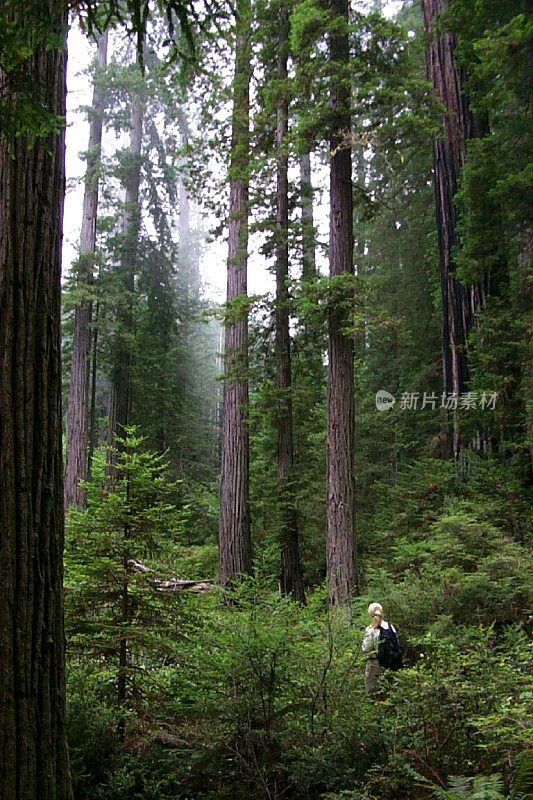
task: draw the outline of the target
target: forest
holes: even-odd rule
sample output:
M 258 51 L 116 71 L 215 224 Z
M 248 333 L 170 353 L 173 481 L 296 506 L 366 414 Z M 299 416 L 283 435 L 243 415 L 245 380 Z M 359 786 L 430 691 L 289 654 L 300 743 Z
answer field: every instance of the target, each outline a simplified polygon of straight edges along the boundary
M 533 14 L 524 0 L 1 0 L 0 25 L 0 799 L 18 800 L 533 800 L 533 561 L 531 555 L 533 464 L 533 295 L 532 138 Z

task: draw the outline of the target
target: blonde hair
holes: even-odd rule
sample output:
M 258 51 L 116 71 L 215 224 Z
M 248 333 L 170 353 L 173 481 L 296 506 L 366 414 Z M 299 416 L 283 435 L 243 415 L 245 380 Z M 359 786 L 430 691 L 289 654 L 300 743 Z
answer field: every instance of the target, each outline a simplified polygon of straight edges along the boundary
M 382 612 L 383 610 L 381 604 L 376 602 L 374 602 L 369 605 L 368 609 L 368 613 L 372 616 L 373 616 L 377 613 L 381 614 L 382 616 Z

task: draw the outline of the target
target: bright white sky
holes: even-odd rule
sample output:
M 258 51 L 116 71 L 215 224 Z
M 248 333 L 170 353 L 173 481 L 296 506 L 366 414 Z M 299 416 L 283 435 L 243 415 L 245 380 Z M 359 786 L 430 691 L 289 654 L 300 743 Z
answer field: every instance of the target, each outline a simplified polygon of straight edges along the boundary
M 64 273 L 68 273 L 71 264 L 76 258 L 80 231 L 83 197 L 83 177 L 86 164 L 78 155 L 87 149 L 89 129 L 85 113 L 79 110 L 80 106 L 90 106 L 92 95 L 92 87 L 86 71 L 94 54 L 94 48 L 76 25 L 69 31 L 67 84 L 68 88 L 67 106 L 66 158 L 67 192 L 64 217 Z M 204 244 L 200 266 L 206 295 L 212 300 L 221 302 L 225 299 L 227 246 L 224 236 Z M 274 284 L 263 258 L 257 251 L 259 243 L 253 236 L 250 242 L 248 289 L 250 294 L 261 294 L 273 290 Z M 326 242 L 328 233 L 327 193 L 318 191 L 315 195 L 315 224 L 318 229 L 318 241 Z M 326 170 L 315 161 L 313 167 L 313 183 L 316 190 L 325 189 L 327 181 Z M 393 0 L 385 5 L 384 12 L 391 17 L 401 5 L 401 0 Z M 207 231 L 215 227 L 217 220 L 208 216 L 200 225 Z M 325 269 L 325 262 L 318 252 L 317 258 L 320 268 Z M 127 139 L 114 145 L 127 146 Z M 104 149 L 106 141 L 104 132 Z
M 89 126 L 84 112 L 79 110 L 81 106 L 89 106 L 92 98 L 92 87 L 86 72 L 94 55 L 94 47 L 76 26 L 69 31 L 69 52 L 67 82 L 68 87 L 67 106 L 66 160 L 67 192 L 64 216 L 64 273 L 68 272 L 72 263 L 76 258 L 80 232 L 83 197 L 83 179 L 86 164 L 78 155 L 87 149 L 89 132 Z M 225 235 L 204 243 L 200 265 L 206 297 L 218 302 L 225 300 L 227 245 Z M 248 276 L 248 290 L 250 294 L 262 294 L 274 289 L 273 277 L 266 266 L 263 257 L 256 251 L 260 244 L 255 235 L 250 240 L 250 250 Z M 317 203 L 315 223 L 319 229 L 319 238 L 327 239 L 327 212 Z M 197 221 L 191 214 L 191 222 L 207 232 L 216 227 L 217 221 L 211 214 Z M 104 130 L 104 149 L 111 151 L 117 147 L 125 147 L 129 143 L 126 135 L 120 142 L 108 133 L 107 138 Z M 322 178 L 326 178 L 322 168 Z M 318 173 L 314 181 L 318 182 Z M 320 198 L 317 192 L 316 201 Z M 110 36 L 110 52 L 112 41 Z

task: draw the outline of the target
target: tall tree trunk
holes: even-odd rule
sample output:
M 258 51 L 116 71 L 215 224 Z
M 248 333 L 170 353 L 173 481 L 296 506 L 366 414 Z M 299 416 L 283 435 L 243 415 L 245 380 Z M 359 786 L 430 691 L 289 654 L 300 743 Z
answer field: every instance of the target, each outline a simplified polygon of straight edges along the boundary
M 141 85 L 136 91 L 133 103 L 128 158 L 128 168 L 125 180 L 124 213 L 122 223 L 122 250 L 119 269 L 125 293 L 118 315 L 119 330 L 114 357 L 115 361 L 112 375 L 111 386 L 108 440 L 111 447 L 108 457 L 108 474 L 112 484 L 117 478 L 117 448 L 122 449 L 123 445 L 116 442 L 117 437 L 125 437 L 125 427 L 131 423 L 132 363 L 131 335 L 133 331 L 133 294 L 140 222 L 139 191 L 141 179 L 143 124 L 145 108 L 144 91 Z M 117 702 L 119 715 L 118 734 L 120 740 L 124 741 L 126 706 L 129 640 L 128 633 L 131 613 L 129 594 L 129 557 L 125 543 L 123 559 L 123 580 L 121 590 L 121 615 L 122 629 L 119 642 L 119 655 L 117 693 Z M 124 522 L 124 541 L 129 540 L 129 524 Z M 129 497 L 129 476 L 127 476 L 127 500 Z
M 302 236 L 302 279 L 305 281 L 313 280 L 316 276 L 315 238 L 313 204 L 313 192 L 311 166 L 310 152 L 308 151 L 300 155 L 299 159 L 300 177 L 300 194 L 301 214 Z
M 361 319 L 361 331 L 354 336 L 354 348 L 364 359 L 366 351 L 366 343 L 368 327 L 366 309 L 366 275 L 365 252 L 367 244 L 364 233 L 364 228 L 361 223 L 362 213 L 356 213 L 357 236 L 354 247 L 355 270 L 358 280 L 359 291 L 356 300 Z M 365 189 L 366 181 L 366 168 L 364 156 L 364 147 L 358 145 L 352 148 L 352 156 L 355 163 L 356 186 L 360 192 Z
M 0 464 L 0 796 L 4 800 L 67 800 L 71 795 L 65 726 L 65 693 L 62 564 L 64 532 L 61 409 L 60 318 L 60 278 L 64 184 L 64 129 L 32 142 L 28 134 L 15 137 L 11 150 L 5 137 L 0 135 Z M 21 62 L 19 76 L 33 87 L 38 103 L 60 118 L 65 116 L 66 79 L 66 48 L 48 47 L 48 40 L 38 43 L 32 56 Z M 64 3 L 50 0 L 46 4 L 51 32 L 66 41 L 67 16 Z M 7 75 L 0 72 L 0 93 L 6 102 L 18 102 Z M 12 4 L 9 15 L 16 31 L 25 6 Z
M 91 375 L 90 379 L 91 383 L 88 444 L 87 471 L 88 478 L 90 478 L 94 453 L 97 442 L 96 417 L 96 397 L 97 375 L 98 345 L 99 302 L 97 299 L 92 322 L 92 336 Z
M 523 334 L 525 343 L 530 342 L 531 331 L 533 330 L 533 285 L 531 281 L 533 261 L 533 228 L 527 223 L 522 226 L 517 235 L 518 259 L 518 278 L 524 302 L 524 313 Z M 521 368 L 523 393 L 525 409 L 526 437 L 530 459 L 530 474 L 533 479 L 533 350 L 530 343 L 529 347 L 526 345 Z
M 249 180 L 249 88 L 251 73 L 251 9 L 250 0 L 237 0 L 236 17 L 236 40 L 230 175 L 229 240 L 227 275 L 227 297 L 229 318 L 225 325 L 225 371 L 223 401 L 222 456 L 220 498 L 219 543 L 220 579 L 222 585 L 227 585 L 236 574 L 251 572 L 252 554 L 249 512 L 249 448 L 248 425 L 248 309 L 239 307 L 235 300 L 247 301 L 248 212 Z
M 289 22 L 288 13 L 281 5 L 279 11 L 279 44 L 277 58 L 277 76 L 280 94 L 277 109 L 276 145 L 277 153 L 276 254 L 276 303 L 275 318 L 278 404 L 276 421 L 277 429 L 277 471 L 281 517 L 280 541 L 281 545 L 281 589 L 284 594 L 290 594 L 296 601 L 305 602 L 305 596 L 300 566 L 297 512 L 295 498 L 292 405 L 291 350 L 289 319 L 289 258 L 288 157 L 287 153 L 288 123 L 288 102 L 286 94 Z
M 329 344 L 328 351 L 327 488 L 327 523 L 326 546 L 327 570 L 331 605 L 343 605 L 347 603 L 356 586 L 354 483 L 354 391 L 353 338 L 342 331 L 347 322 L 348 310 L 352 304 L 347 297 L 347 304 L 330 307 L 328 315 Z M 346 76 L 349 60 L 348 17 L 348 0 L 331 0 L 335 29 L 330 35 L 330 60 L 332 71 L 330 86 L 330 101 L 334 115 L 333 129 L 331 139 L 330 184 L 330 278 L 353 274 L 352 192 L 349 82 Z
M 131 380 L 132 362 L 131 337 L 133 322 L 133 313 L 132 306 L 140 220 L 139 189 L 141 176 L 143 124 L 145 105 L 143 89 L 139 88 L 133 103 L 129 150 L 128 169 L 125 182 L 124 212 L 122 226 L 123 243 L 119 268 L 126 299 L 121 301 L 118 313 L 118 328 L 114 356 L 114 362 L 111 382 L 108 439 L 110 447 L 116 447 L 116 437 L 124 436 L 124 428 L 130 423 L 131 413 Z M 108 459 L 108 469 L 111 482 L 115 477 L 115 454 L 111 449 Z
M 81 509 L 85 503 L 85 493 L 79 482 L 87 477 L 87 448 L 91 335 L 92 301 L 85 296 L 75 309 L 71 368 L 66 425 L 65 509 L 73 505 Z M 80 248 L 80 257 L 77 281 L 78 286 L 88 288 L 92 285 L 96 234 L 103 114 L 105 102 L 104 91 L 97 74 L 93 92 L 85 182 Z M 101 70 L 106 67 L 108 36 L 107 30 L 97 38 L 96 68 Z
M 190 305 L 195 304 L 200 300 L 201 279 L 198 255 L 191 233 L 191 223 L 190 218 L 191 214 L 190 201 L 185 179 L 180 176 L 179 187 L 179 246 L 180 266 L 187 274 L 186 288 Z M 182 149 L 187 147 L 190 135 L 189 127 L 185 109 L 180 108 L 178 112 L 178 122 L 180 138 L 180 145 Z
M 442 342 L 443 390 L 448 394 L 454 393 L 458 395 L 464 392 L 469 375 L 466 345 L 468 332 L 472 326 L 475 313 L 481 305 L 482 287 L 464 287 L 454 276 L 453 248 L 458 245 L 457 224 L 457 213 L 454 203 L 460 171 L 466 156 L 466 141 L 475 134 L 475 121 L 464 92 L 465 78 L 463 70 L 455 64 L 454 52 L 457 44 L 457 37 L 452 31 L 438 32 L 436 28 L 440 15 L 448 9 L 448 0 L 420 0 L 425 30 L 431 36 L 426 53 L 426 65 L 428 78 L 434 85 L 438 98 L 446 110 L 443 116 L 443 137 L 434 141 L 434 184 L 438 238 L 442 317 Z M 456 414 L 453 429 L 448 436 L 448 455 L 458 457 L 460 449 L 460 436 Z

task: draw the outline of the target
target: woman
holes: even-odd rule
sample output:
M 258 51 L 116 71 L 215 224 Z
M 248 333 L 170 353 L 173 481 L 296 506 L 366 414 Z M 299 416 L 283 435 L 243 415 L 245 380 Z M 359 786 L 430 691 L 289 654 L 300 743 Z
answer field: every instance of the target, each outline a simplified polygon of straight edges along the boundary
M 377 603 L 371 603 L 368 608 L 368 612 L 372 618 L 371 624 L 366 628 L 362 646 L 363 652 L 367 653 L 368 655 L 365 671 L 365 689 L 367 694 L 371 695 L 376 693 L 378 689 L 378 680 L 381 673 L 382 669 L 378 661 L 378 651 L 380 639 L 380 628 L 386 630 L 390 627 L 394 631 L 393 627 L 383 619 L 383 610 L 381 604 Z

